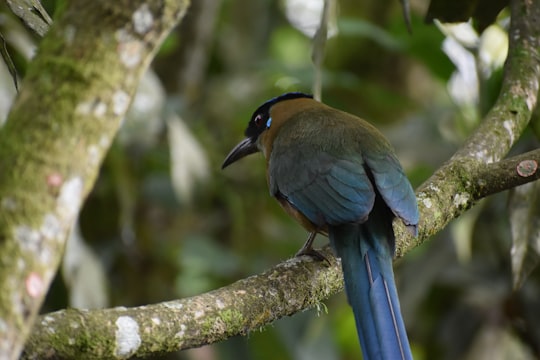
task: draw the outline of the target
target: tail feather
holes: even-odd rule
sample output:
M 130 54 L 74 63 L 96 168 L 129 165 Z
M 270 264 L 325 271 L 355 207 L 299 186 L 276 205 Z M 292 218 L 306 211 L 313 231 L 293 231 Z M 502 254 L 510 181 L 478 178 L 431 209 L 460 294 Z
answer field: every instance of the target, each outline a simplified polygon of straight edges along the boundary
M 362 348 L 364 359 L 412 359 L 411 353 L 403 320 L 401 316 L 399 302 L 395 285 L 392 267 L 392 243 L 383 237 L 390 236 L 387 231 L 377 231 L 380 227 L 372 226 L 368 223 L 343 225 L 331 227 L 329 231 L 330 240 L 337 254 L 341 258 L 347 296 L 354 313 L 358 335 Z

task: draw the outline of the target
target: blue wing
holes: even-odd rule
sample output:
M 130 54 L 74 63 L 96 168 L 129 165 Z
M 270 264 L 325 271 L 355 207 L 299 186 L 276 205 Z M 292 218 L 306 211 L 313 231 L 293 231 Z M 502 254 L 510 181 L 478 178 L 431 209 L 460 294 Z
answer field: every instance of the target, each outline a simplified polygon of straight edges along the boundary
M 412 227 L 415 236 L 416 234 L 416 229 L 419 219 L 419 214 L 415 194 L 413 189 L 395 155 L 391 152 L 386 153 L 370 152 L 365 152 L 364 157 L 366 163 L 369 168 L 374 180 L 377 189 L 387 205 L 397 217 L 401 219 L 405 225 Z
M 281 147 L 275 147 L 281 151 L 274 151 L 269 162 L 269 176 L 270 190 L 273 195 L 280 193 L 292 205 L 306 216 L 313 223 L 320 228 L 329 225 L 358 222 L 363 222 L 367 217 L 373 206 L 375 198 L 375 192 L 363 166 L 363 161 L 361 157 L 349 159 L 340 159 L 328 153 L 314 150 L 309 144 L 297 145 L 295 152 L 286 151 L 282 152 Z
M 320 117 L 309 118 L 309 114 L 287 122 L 282 131 L 294 137 L 276 136 L 268 164 L 269 184 L 272 195 L 279 194 L 317 226 L 333 225 L 347 223 L 360 223 L 366 220 L 373 206 L 375 199 L 375 187 L 395 215 L 401 218 L 405 224 L 415 226 L 418 222 L 418 213 L 415 194 L 389 144 L 377 130 L 366 123 L 353 117 L 345 118 L 341 121 Z M 316 132 L 322 128 L 326 130 L 324 136 Z M 331 126 L 320 122 L 331 122 Z

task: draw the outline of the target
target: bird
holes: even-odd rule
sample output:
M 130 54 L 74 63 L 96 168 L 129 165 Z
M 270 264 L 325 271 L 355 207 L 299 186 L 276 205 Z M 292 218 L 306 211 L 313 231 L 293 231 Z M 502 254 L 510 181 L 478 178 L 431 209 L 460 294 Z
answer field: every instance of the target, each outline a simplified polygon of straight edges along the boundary
M 394 279 L 392 263 L 395 251 L 395 237 L 392 225 L 394 218 L 400 219 L 413 236 L 417 236 L 419 213 L 414 191 L 392 147 L 379 130 L 365 120 L 317 101 L 311 95 L 301 92 L 289 92 L 266 101 L 255 110 L 245 131 L 245 138 L 232 149 L 223 162 L 222 169 L 253 153 L 262 152 L 266 161 L 269 192 L 287 213 L 309 232 L 307 240 L 297 255 L 310 255 L 318 259 L 325 259 L 312 245 L 317 233 L 328 236 L 333 251 L 341 260 L 347 298 L 353 310 L 358 336 L 364 359 L 413 359 L 401 311 Z

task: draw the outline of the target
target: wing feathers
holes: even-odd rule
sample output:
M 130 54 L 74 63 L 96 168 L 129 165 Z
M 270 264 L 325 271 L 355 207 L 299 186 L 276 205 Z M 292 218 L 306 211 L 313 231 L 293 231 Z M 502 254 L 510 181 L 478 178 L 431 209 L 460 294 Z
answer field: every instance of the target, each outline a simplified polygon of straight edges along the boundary
M 340 166 L 340 162 L 336 161 L 330 171 L 323 174 L 319 173 L 311 183 L 290 192 L 286 195 L 290 202 L 316 224 L 320 221 L 330 225 L 342 223 L 360 222 L 364 220 L 370 212 L 374 202 L 375 195 L 371 184 L 361 165 L 358 163 L 353 175 L 350 170 Z M 287 190 L 286 184 L 282 185 L 278 184 L 280 191 Z
M 301 117 L 286 122 L 274 139 L 274 145 L 268 161 L 268 175 L 270 190 L 273 195 L 281 194 L 299 211 L 318 227 L 323 227 L 334 224 L 365 221 L 373 207 L 375 199 L 376 188 L 390 209 L 408 225 L 417 225 L 418 217 L 415 195 L 397 159 L 386 141 L 376 131 L 367 131 L 369 127 L 362 123 L 357 127 L 351 126 L 350 119 L 343 119 L 343 122 L 334 119 L 319 117 L 308 117 L 308 113 L 302 113 Z M 320 129 L 325 129 L 326 134 L 320 135 Z M 332 121 L 332 127 L 325 122 Z M 284 132 L 292 135 L 284 137 Z
M 371 154 L 363 156 L 373 176 L 376 187 L 387 205 L 392 211 L 398 217 L 407 225 L 417 226 L 419 219 L 419 215 L 416 203 L 416 197 L 411 185 L 404 173 L 396 157 L 390 153 L 385 155 L 369 153 Z

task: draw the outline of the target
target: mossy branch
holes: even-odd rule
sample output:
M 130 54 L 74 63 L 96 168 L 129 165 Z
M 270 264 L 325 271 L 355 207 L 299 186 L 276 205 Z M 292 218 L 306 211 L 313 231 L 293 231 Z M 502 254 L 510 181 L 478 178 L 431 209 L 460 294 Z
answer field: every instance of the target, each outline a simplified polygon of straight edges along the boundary
M 511 0 L 511 24 L 509 32 L 509 51 L 505 66 L 501 91 L 497 100 L 478 128 L 448 162 L 439 168 L 417 191 L 421 216 L 419 229 L 420 235 L 416 240 L 409 237 L 398 245 L 398 255 L 405 253 L 442 229 L 452 220 L 474 205 L 475 201 L 479 199 L 478 187 L 478 177 L 486 165 L 500 161 L 520 137 L 529 123 L 537 103 L 540 71 L 540 28 L 537 23 L 540 18 L 540 3 L 536 1 Z M 499 183 L 506 181 L 502 177 L 508 174 L 500 172 L 497 179 L 490 178 L 492 187 L 498 191 L 507 189 Z M 534 180 L 534 178 L 522 179 L 525 180 Z M 485 188 L 486 194 L 490 192 Z
M 103 158 L 130 103 L 140 78 L 164 38 L 177 23 L 187 6 L 187 1 L 159 0 L 135 1 L 78 0 L 69 2 L 57 15 L 54 23 L 41 42 L 37 55 L 30 65 L 22 86 L 5 125 L 0 131 L 0 238 L 0 352 L 2 359 L 18 359 L 52 279 L 58 268 L 68 234 L 76 218 L 82 203 L 93 184 Z
M 219 341 L 238 334 L 245 334 L 255 331 L 277 319 L 316 306 L 319 302 L 342 289 L 343 280 L 339 265 L 332 256 L 328 248 L 323 253 L 331 259 L 329 264 L 305 258 L 295 258 L 282 263 L 261 274 L 238 281 L 226 287 L 190 298 L 133 308 L 117 308 L 91 311 L 65 310 L 45 315 L 40 318 L 27 345 L 24 357 L 30 359 L 40 358 L 46 353 L 57 359 L 100 358 L 117 359 L 133 356 L 145 356 L 159 352 L 166 352 L 195 347 Z

